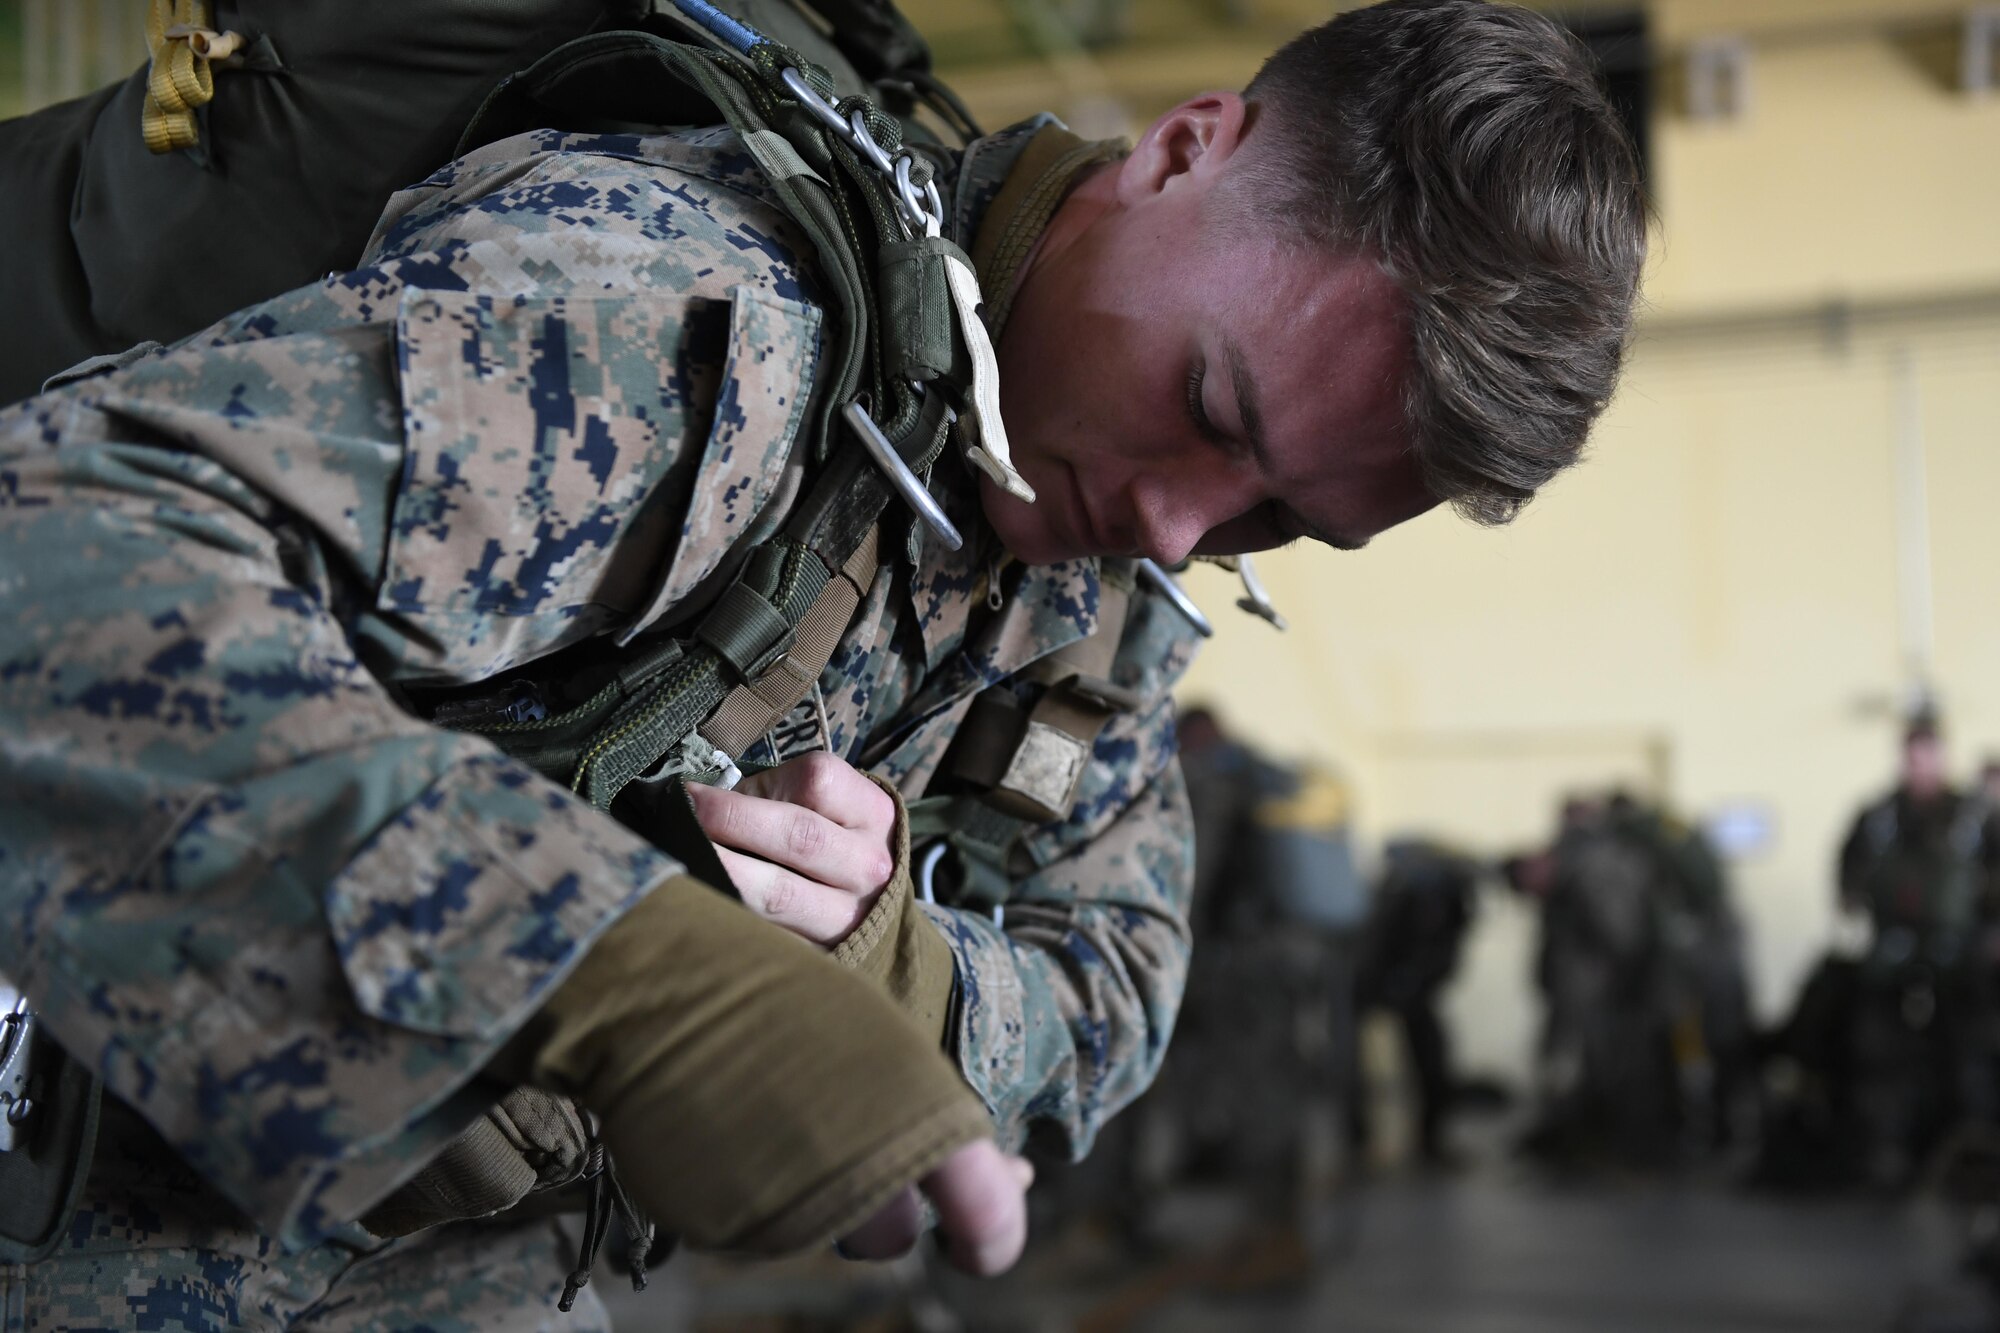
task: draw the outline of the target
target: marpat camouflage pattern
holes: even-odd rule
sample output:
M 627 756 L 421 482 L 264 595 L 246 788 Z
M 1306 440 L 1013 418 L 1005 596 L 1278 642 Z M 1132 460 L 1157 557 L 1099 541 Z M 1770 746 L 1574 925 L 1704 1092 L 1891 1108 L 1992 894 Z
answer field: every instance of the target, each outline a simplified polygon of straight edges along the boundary
M 353 1220 L 417 1168 L 496 1096 L 475 1076 L 601 932 L 677 865 L 643 838 L 474 737 L 433 728 L 401 705 L 406 686 L 480 680 L 594 634 L 628 637 L 669 618 L 772 499 L 815 383 L 822 321 L 809 252 L 727 130 L 661 136 L 529 134 L 483 148 L 394 199 L 360 268 L 241 312 L 177 346 L 61 387 L 0 414 L 0 911 L 0 962 L 63 1041 L 191 1167 L 219 1219 L 198 1224 L 123 1199 L 97 1172 L 67 1248 L 29 1272 L 0 1270 L 7 1330 L 275 1323 L 366 1303 L 360 1254 L 384 1252 Z M 1030 835 L 1036 871 L 1017 885 L 1001 930 L 979 915 L 930 908 L 955 952 L 961 992 L 954 1054 L 1010 1145 L 1042 1121 L 1081 1153 L 1102 1121 L 1146 1087 L 1164 1051 L 1185 976 L 1191 841 L 1166 692 L 1192 655 L 1192 632 L 1162 600 L 1133 596 L 1113 676 L 1148 702 L 1105 728 L 1071 818 Z M 821 680 L 834 749 L 920 797 L 975 693 L 1096 628 L 1097 562 L 1010 569 L 1001 610 L 985 609 L 998 555 L 955 457 L 939 465 L 946 505 L 984 540 L 885 566 Z M 548 1235 L 490 1227 L 491 1254 L 448 1227 L 394 1244 L 459 1246 L 534 1308 L 551 1269 L 499 1254 Z M 954 218 L 973 226 L 1024 132 L 984 140 L 954 194 Z M 412 1287 L 410 1316 L 437 1328 L 486 1328 L 473 1297 L 439 1304 L 443 1278 Z

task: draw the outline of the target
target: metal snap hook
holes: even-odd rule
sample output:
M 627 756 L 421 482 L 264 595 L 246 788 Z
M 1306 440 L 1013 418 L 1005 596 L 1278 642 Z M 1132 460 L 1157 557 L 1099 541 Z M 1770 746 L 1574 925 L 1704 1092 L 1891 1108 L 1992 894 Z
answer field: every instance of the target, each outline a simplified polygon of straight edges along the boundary
M 1213 637 L 1214 629 L 1207 617 L 1161 566 L 1151 559 L 1141 558 L 1135 563 L 1138 576 L 1167 599 L 1204 639 Z
M 849 402 L 842 410 L 843 419 L 900 496 L 949 550 L 956 551 L 963 547 L 962 536 L 907 463 L 856 399 Z
M 942 201 L 934 180 L 926 180 L 920 193 L 912 175 L 914 157 L 907 151 L 901 151 L 894 160 L 894 177 L 900 204 L 913 226 L 942 231 L 944 216 Z

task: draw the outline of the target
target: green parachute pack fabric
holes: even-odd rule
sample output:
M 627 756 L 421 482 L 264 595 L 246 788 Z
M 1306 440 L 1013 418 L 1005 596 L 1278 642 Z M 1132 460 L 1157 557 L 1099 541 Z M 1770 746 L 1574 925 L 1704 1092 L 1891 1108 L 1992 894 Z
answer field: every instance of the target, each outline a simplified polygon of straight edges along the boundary
M 85 97 L 0 123 L 0 231 L 13 261 L 0 267 L 0 304 L 11 316 L 0 330 L 0 405 L 33 395 L 52 376 L 87 359 L 187 336 L 233 311 L 355 265 L 388 197 L 450 160 L 462 130 L 496 84 L 577 36 L 647 21 L 655 0 L 399 0 L 392 4 L 340 4 L 323 0 L 215 0 L 214 26 L 244 36 L 243 51 L 214 70 L 214 99 L 196 112 L 200 139 L 193 147 L 155 155 L 141 138 L 148 69 Z M 786 0 L 726 0 L 722 6 L 826 70 L 839 93 L 859 92 L 891 76 L 926 80 L 930 59 L 921 39 L 887 0 L 812 0 L 817 21 Z

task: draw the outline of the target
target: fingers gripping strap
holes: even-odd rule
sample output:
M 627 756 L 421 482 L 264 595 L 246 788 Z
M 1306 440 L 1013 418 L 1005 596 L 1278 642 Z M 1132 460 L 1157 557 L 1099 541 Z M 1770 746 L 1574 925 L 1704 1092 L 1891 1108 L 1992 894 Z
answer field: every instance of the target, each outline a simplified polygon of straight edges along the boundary
M 799 624 L 789 649 L 760 674 L 734 688 L 698 730 L 706 740 L 731 756 L 741 755 L 780 718 L 806 696 L 831 657 L 874 577 L 878 566 L 878 530 L 872 527 L 838 574 L 814 599 Z

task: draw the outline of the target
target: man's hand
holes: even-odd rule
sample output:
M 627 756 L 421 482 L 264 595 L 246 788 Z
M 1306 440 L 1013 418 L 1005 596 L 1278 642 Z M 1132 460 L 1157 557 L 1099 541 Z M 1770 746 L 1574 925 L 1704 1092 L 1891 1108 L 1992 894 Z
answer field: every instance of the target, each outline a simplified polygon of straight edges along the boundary
M 691 783 L 688 788 L 697 816 L 744 901 L 756 913 L 823 947 L 836 947 L 862 920 L 895 871 L 891 840 L 895 825 L 896 803 L 872 781 L 838 756 L 813 752 L 747 778 L 732 792 Z
M 1024 1195 L 1034 1178 L 1033 1168 L 1025 1159 L 1003 1155 L 991 1140 L 982 1140 L 961 1148 L 915 1186 L 908 1188 L 840 1243 L 841 1253 L 856 1260 L 889 1260 L 909 1251 L 922 1233 L 922 1209 L 916 1193 L 919 1188 L 934 1204 L 953 1265 L 976 1276 L 995 1276 L 1013 1265 L 1025 1243 L 1027 1223 Z

